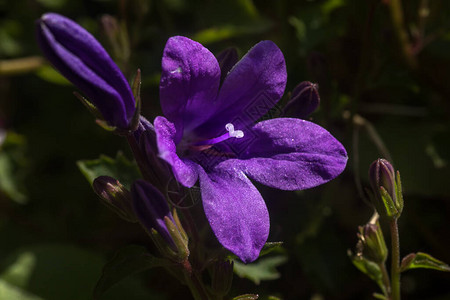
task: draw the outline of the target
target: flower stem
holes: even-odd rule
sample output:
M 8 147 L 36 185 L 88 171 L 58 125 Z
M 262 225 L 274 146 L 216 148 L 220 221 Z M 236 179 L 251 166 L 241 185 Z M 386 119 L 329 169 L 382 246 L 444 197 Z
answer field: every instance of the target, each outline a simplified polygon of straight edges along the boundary
M 391 293 L 391 287 L 388 273 L 386 267 L 385 263 L 380 263 L 379 266 L 381 270 L 382 274 L 382 278 L 385 289 L 384 293 L 386 296 L 387 298 Z
M 399 267 L 400 261 L 400 251 L 399 236 L 398 229 L 397 218 L 393 218 L 390 222 L 391 240 L 392 251 L 391 252 L 392 257 L 391 258 L 391 300 L 400 300 L 400 265 Z
M 402 5 L 401 0 L 390 0 L 388 5 L 395 33 L 397 39 L 405 62 L 411 69 L 415 69 L 417 66 L 417 61 L 412 50 L 411 44 L 406 30 L 404 27 L 404 18 Z
M 191 293 L 195 300 L 207 300 L 209 299 L 204 286 L 202 282 L 200 281 L 196 272 L 192 272 L 192 270 L 187 268 L 185 268 L 184 272 L 186 284 L 187 284 L 191 292 Z

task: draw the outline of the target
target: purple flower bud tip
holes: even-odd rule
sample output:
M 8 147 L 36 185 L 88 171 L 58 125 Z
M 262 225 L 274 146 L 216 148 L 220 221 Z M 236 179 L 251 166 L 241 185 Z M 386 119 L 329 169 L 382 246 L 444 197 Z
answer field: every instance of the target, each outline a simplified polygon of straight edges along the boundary
M 109 126 L 125 129 L 130 129 L 130 123 L 135 113 L 135 101 L 130 86 L 121 71 L 98 41 L 92 35 L 79 25 L 66 17 L 53 13 L 46 13 L 37 21 L 36 32 L 39 45 L 44 55 L 53 65 L 57 70 L 83 92 L 88 99 L 98 110 Z
M 289 101 L 284 110 L 285 112 L 289 112 L 289 115 L 300 118 L 306 118 L 318 108 L 320 101 L 320 97 L 318 91 L 318 85 L 308 81 L 304 81 L 297 85 L 292 92 L 290 101 Z
M 372 163 L 369 169 L 369 174 L 370 182 L 374 191 L 379 190 L 380 187 L 384 187 L 395 201 L 395 172 L 393 167 L 391 163 L 385 159 L 379 159 Z

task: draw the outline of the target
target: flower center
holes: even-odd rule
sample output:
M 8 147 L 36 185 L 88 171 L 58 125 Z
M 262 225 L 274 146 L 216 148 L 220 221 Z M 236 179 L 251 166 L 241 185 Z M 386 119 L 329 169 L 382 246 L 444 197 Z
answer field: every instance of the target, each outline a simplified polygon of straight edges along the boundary
M 226 140 L 230 138 L 240 138 L 244 137 L 244 132 L 241 130 L 234 130 L 234 126 L 232 123 L 228 123 L 225 127 L 227 131 L 227 133 L 212 139 L 204 140 L 197 142 L 190 146 L 191 149 L 199 151 L 202 151 L 210 148 L 216 144 Z

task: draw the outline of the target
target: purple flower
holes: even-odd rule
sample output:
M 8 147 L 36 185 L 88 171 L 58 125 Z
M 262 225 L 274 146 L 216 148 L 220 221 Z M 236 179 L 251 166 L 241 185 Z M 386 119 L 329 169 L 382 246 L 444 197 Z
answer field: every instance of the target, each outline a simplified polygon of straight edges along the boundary
M 184 186 L 191 187 L 199 180 L 205 214 L 219 242 L 246 263 L 256 259 L 268 236 L 270 223 L 267 209 L 263 199 L 249 178 L 271 187 L 286 190 L 302 190 L 322 184 L 334 178 L 342 172 L 348 160 L 344 147 L 323 128 L 307 121 L 293 118 L 278 118 L 255 123 L 275 105 L 284 92 L 287 77 L 284 56 L 272 41 L 263 41 L 254 46 L 230 71 L 220 86 L 221 70 L 219 64 L 211 52 L 198 43 L 185 37 L 177 36 L 169 39 L 165 48 L 162 61 L 162 74 L 160 86 L 160 97 L 164 117 L 160 116 L 154 120 L 159 156 L 171 165 L 175 178 Z
M 93 36 L 79 25 L 66 17 L 53 13 L 46 13 L 37 22 L 37 36 L 40 47 L 46 57 L 54 66 L 63 75 L 82 91 L 98 110 L 108 125 L 125 130 L 130 129 L 132 119 L 135 113 L 135 101 L 130 87 L 124 76 L 105 50 Z

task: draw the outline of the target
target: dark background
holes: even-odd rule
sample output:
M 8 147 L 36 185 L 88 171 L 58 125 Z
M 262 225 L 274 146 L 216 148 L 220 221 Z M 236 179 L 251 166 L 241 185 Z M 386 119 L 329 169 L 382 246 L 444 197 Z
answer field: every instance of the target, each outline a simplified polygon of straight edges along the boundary
M 389 9 L 392 0 L 259 1 L 255 0 L 186 1 L 180 0 L 143 1 L 0 0 L 0 116 L 1 136 L 8 135 L 0 147 L 0 299 L 88 300 L 104 263 L 120 248 L 130 243 L 151 245 L 140 228 L 122 221 L 100 203 L 76 165 L 77 160 L 97 158 L 101 153 L 114 157 L 120 149 L 131 159 L 126 141 L 101 129 L 72 93 L 74 89 L 40 59 L 34 35 L 34 22 L 43 12 L 54 11 L 72 18 L 93 33 L 110 52 L 130 79 L 138 67 L 143 73 L 142 95 L 144 115 L 151 120 L 160 113 L 158 90 L 161 57 L 166 40 L 172 35 L 185 35 L 200 42 L 216 54 L 230 46 L 237 47 L 242 55 L 260 40 L 272 39 L 285 54 L 288 72 L 288 84 L 281 105 L 287 102 L 287 95 L 299 82 L 307 80 L 320 84 L 321 106 L 310 118 L 325 127 L 345 145 L 349 155 L 348 167 L 337 179 L 316 189 L 298 192 L 282 192 L 259 186 L 269 208 L 271 219 L 270 241 L 283 241 L 288 261 L 278 268 L 281 278 L 256 285 L 247 279 L 235 276 L 231 296 L 241 293 L 259 293 L 262 299 L 274 295 L 287 299 L 370 299 L 377 286 L 355 268 L 347 256 L 347 250 L 355 247 L 357 227 L 367 222 L 373 212 L 364 202 L 363 188 L 368 186 L 367 171 L 371 162 L 380 157 L 389 158 L 402 175 L 405 208 L 399 223 L 402 256 L 415 251 L 425 252 L 450 263 L 450 180 L 450 83 L 450 1 L 403 0 L 404 31 L 412 54 L 407 57 L 400 47 Z M 129 278 L 104 295 L 103 299 L 189 299 L 189 290 L 158 268 Z M 450 299 L 450 274 L 421 269 L 405 272 L 402 277 L 402 299 Z M 126 25 L 130 51 L 114 51 L 100 25 L 102 14 L 111 14 Z

